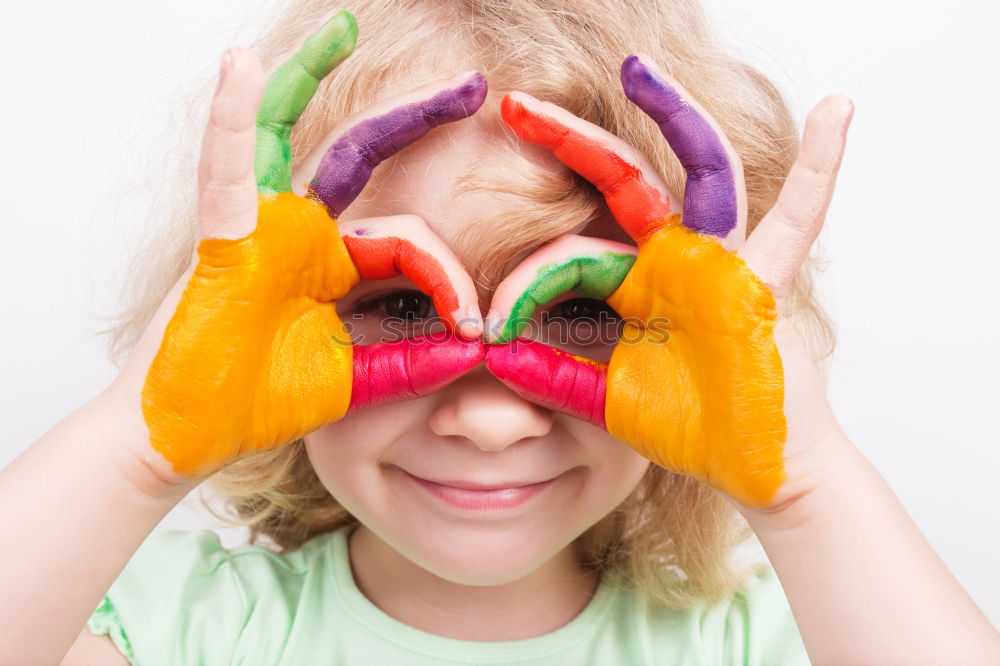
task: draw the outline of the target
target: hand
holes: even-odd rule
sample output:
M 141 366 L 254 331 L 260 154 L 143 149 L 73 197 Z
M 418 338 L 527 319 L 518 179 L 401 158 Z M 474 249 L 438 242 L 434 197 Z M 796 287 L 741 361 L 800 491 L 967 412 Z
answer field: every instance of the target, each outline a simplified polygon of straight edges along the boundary
M 801 151 L 775 206 L 746 240 L 745 186 L 740 160 L 712 118 L 674 81 L 644 57 L 630 56 L 621 67 L 625 94 L 656 122 L 688 174 L 682 213 L 677 211 L 676 199 L 646 159 L 620 139 L 554 105 L 515 91 L 502 100 L 503 119 L 519 137 L 546 149 L 601 190 L 614 217 L 635 241 L 639 249 L 601 239 L 565 236 L 543 248 L 512 272 L 498 288 L 486 322 L 491 343 L 514 339 L 536 306 L 568 290 L 606 300 L 626 320 L 624 331 L 607 365 L 573 356 L 539 343 L 521 340 L 488 349 L 486 363 L 499 378 L 527 398 L 599 425 L 661 467 L 704 481 L 746 507 L 776 511 L 822 482 L 824 451 L 838 429 L 814 369 L 797 334 L 780 314 L 784 297 L 822 224 L 832 193 L 853 108 L 848 99 L 833 95 L 819 104 L 808 119 Z
M 355 409 L 389 400 L 410 398 L 432 392 L 478 364 L 484 355 L 475 287 L 452 252 L 415 216 L 351 223 L 347 240 L 340 235 L 335 218 L 359 193 L 377 163 L 425 135 L 433 126 L 463 118 L 477 110 L 486 95 L 485 79 L 478 74 L 440 81 L 376 106 L 348 121 L 323 158 L 307 198 L 291 192 L 291 129 L 317 89 L 320 80 L 353 51 L 357 28 L 350 13 L 338 12 L 265 81 L 259 64 L 249 51 L 235 50 L 227 55 L 205 136 L 199 172 L 199 244 L 194 262 L 164 301 L 117 381 L 116 394 L 136 403 L 141 385 L 142 425 L 149 429 L 141 456 L 161 474 L 184 478 L 209 474 L 242 455 L 279 447 Z M 403 273 L 429 294 L 445 320 L 471 339 L 461 339 L 450 333 L 363 347 L 352 345 L 349 332 L 336 314 L 336 301 L 361 279 L 379 279 Z

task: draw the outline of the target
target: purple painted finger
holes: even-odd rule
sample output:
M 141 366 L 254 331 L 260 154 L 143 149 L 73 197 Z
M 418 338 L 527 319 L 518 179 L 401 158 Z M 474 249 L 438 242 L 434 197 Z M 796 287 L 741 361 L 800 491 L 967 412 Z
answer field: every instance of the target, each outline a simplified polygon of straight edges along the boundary
M 741 204 L 737 187 L 737 176 L 742 177 L 742 168 L 736 156 L 714 123 L 699 110 L 698 106 L 684 96 L 655 66 L 632 54 L 624 62 L 621 69 L 621 79 L 626 96 L 656 122 L 671 148 L 678 157 L 687 174 L 682 222 L 687 227 L 700 232 L 724 238 L 737 226 L 741 215 Z
M 421 89 L 424 95 L 413 101 L 415 93 L 384 102 L 366 114 L 337 137 L 324 154 L 310 185 L 310 195 L 322 201 L 333 216 L 339 215 L 358 195 L 371 177 L 373 169 L 384 160 L 424 136 L 432 129 L 440 125 L 468 117 L 482 105 L 487 92 L 487 84 L 484 76 L 477 72 L 444 81 L 444 88 L 438 83 Z

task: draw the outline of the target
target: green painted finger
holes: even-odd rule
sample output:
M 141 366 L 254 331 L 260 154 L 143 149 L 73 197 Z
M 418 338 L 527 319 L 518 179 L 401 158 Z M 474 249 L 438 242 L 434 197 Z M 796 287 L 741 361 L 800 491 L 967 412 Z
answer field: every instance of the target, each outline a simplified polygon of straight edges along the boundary
M 573 291 L 585 297 L 603 299 L 612 293 L 622 282 L 635 261 L 637 248 L 605 239 L 567 235 L 558 239 L 529 256 L 499 285 L 494 295 L 490 312 L 487 316 L 487 335 L 490 342 L 498 344 L 513 340 L 523 331 L 537 307 L 568 291 Z
M 338 11 L 315 33 L 308 38 L 294 55 L 275 70 L 268 80 L 257 117 L 257 138 L 255 164 L 258 193 L 269 194 L 291 190 L 292 169 L 290 136 L 293 127 L 318 88 L 320 81 L 354 51 L 357 35 L 357 22 L 349 11 Z

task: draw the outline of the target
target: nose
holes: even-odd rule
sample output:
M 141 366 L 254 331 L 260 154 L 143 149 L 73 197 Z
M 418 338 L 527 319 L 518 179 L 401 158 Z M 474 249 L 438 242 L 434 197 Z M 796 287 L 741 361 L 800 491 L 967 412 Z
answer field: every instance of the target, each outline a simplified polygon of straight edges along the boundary
M 480 449 L 488 451 L 499 451 L 525 438 L 544 436 L 549 433 L 553 425 L 553 415 L 551 411 L 524 400 L 495 378 L 485 367 L 481 366 L 454 382 L 445 389 L 437 406 L 429 416 L 428 425 L 433 432 L 440 436 L 456 436 L 468 439 Z

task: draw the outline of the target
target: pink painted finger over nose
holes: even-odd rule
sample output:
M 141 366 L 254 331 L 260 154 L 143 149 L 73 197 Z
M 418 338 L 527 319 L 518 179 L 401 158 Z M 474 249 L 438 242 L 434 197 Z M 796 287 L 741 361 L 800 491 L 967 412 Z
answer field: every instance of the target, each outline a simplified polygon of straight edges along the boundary
M 523 398 L 547 408 L 556 410 L 606 429 L 605 420 L 605 403 L 607 376 L 607 365 L 602 363 L 567 353 L 545 344 L 521 338 L 517 338 L 510 343 L 488 347 L 486 354 L 486 364 L 491 373 Z
M 480 339 L 461 339 L 448 332 L 444 332 L 365 346 L 353 346 L 354 383 L 348 412 L 365 407 L 409 399 L 433 393 L 461 376 L 482 362 L 486 349 Z

